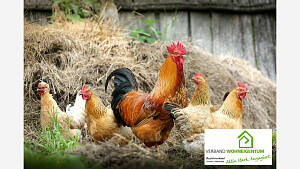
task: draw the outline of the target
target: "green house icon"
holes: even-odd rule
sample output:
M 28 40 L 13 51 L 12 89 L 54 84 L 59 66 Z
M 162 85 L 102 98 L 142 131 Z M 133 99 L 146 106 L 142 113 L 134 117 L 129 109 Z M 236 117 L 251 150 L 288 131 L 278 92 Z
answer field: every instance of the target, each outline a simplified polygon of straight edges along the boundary
M 238 136 L 239 140 L 239 148 L 253 148 L 253 138 L 246 130 L 244 131 Z

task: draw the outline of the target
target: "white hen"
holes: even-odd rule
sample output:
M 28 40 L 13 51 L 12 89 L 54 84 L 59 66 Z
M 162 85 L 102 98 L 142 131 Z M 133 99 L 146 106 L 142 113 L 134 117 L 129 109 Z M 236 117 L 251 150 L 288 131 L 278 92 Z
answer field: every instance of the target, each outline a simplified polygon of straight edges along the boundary
M 85 121 L 86 121 L 85 105 L 86 101 L 87 100 L 83 100 L 80 94 L 80 89 L 77 93 L 74 105 L 72 107 L 71 104 L 67 105 L 66 109 L 66 113 L 70 116 L 72 116 L 77 123 L 82 127 L 80 128 L 86 127 Z

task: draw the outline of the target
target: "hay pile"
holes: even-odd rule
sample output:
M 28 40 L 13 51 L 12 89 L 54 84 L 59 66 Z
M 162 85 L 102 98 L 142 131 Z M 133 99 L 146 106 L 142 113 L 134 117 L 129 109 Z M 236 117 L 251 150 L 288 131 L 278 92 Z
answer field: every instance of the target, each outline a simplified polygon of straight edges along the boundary
M 127 39 L 124 31 L 103 20 L 98 21 L 86 20 L 88 21 L 72 24 L 67 22 L 51 24 L 47 26 L 42 26 L 25 23 L 24 28 L 24 139 L 30 141 L 38 141 L 37 134 L 40 130 L 39 121 L 39 97 L 36 91 L 37 85 L 41 80 L 46 81 L 49 85 L 54 98 L 63 111 L 67 104 L 74 102 L 78 90 L 85 84 L 89 85 L 94 92 L 102 99 L 105 105 L 110 106 L 112 83 L 108 86 L 108 93 L 104 92 L 104 83 L 108 74 L 117 68 L 126 67 L 132 70 L 135 74 L 141 90 L 149 93 L 155 84 L 160 67 L 168 54 L 165 45 L 170 43 L 157 42 L 153 44 L 147 44 Z M 184 66 L 185 75 L 189 98 L 191 98 L 194 91 L 194 86 L 191 79 L 194 74 L 201 72 L 209 85 L 213 104 L 221 104 L 224 93 L 235 88 L 238 81 L 245 83 L 251 92 L 243 102 L 244 108 L 243 114 L 244 128 L 276 128 L 276 87 L 274 83 L 265 77 L 258 71 L 250 66 L 248 62 L 231 57 L 220 58 L 207 53 L 187 42 L 182 42 L 188 51 Z M 89 136 L 85 136 L 81 141 L 82 145 L 75 152 L 87 155 L 92 154 L 95 160 L 102 164 L 113 162 L 117 159 L 130 158 L 144 159 L 169 158 L 173 152 L 182 150 L 180 142 L 181 136 L 174 127 L 169 138 L 160 148 L 160 155 L 156 155 L 152 149 L 147 149 L 137 140 L 122 148 L 109 142 L 98 145 L 90 144 L 91 140 Z M 105 156 L 110 158 L 103 158 Z

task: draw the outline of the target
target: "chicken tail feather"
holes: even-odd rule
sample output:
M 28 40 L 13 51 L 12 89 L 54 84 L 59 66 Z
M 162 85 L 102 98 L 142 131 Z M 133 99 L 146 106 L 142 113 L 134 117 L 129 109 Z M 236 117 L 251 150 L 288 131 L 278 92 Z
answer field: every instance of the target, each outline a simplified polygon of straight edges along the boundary
M 163 106 L 163 107 L 170 116 L 174 119 L 176 119 L 176 118 L 173 112 L 175 110 L 183 108 L 179 105 L 174 103 L 169 102 L 165 102 Z
M 112 93 L 112 97 L 111 107 L 113 110 L 113 112 L 118 122 L 123 124 L 125 127 L 125 123 L 123 119 L 121 118 L 120 113 L 118 107 L 118 105 L 122 100 L 127 93 L 133 90 L 137 90 L 138 88 L 138 84 L 136 80 L 135 76 L 131 70 L 127 68 L 121 68 L 113 71 L 108 77 L 105 83 L 105 92 L 107 89 L 108 83 L 112 77 L 114 77 L 114 81 L 113 79 L 114 85 L 114 89 Z

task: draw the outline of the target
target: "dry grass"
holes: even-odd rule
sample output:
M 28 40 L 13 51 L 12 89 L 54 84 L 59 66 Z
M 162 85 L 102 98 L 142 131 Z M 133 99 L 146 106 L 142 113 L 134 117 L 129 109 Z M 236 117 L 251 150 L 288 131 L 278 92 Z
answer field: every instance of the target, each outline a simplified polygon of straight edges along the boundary
M 54 98 L 63 111 L 67 104 L 74 102 L 76 94 L 83 84 L 88 84 L 103 101 L 106 106 L 110 105 L 112 87 L 110 83 L 107 94 L 104 90 L 104 83 L 108 74 L 117 68 L 126 67 L 132 70 L 136 75 L 140 89 L 145 92 L 150 92 L 156 81 L 159 70 L 168 53 L 165 47 L 166 43 L 157 42 L 153 44 L 147 44 L 127 39 L 125 33 L 114 25 L 108 20 L 88 20 L 74 24 L 66 22 L 58 22 L 45 26 L 25 23 L 24 28 L 24 139 L 28 141 L 38 141 L 37 134 L 40 130 L 39 119 L 39 97 L 36 92 L 37 84 L 42 80 L 49 84 Z M 188 52 L 184 67 L 189 99 L 193 95 L 194 87 L 191 79 L 194 74 L 201 72 L 209 85 L 211 90 L 212 104 L 220 104 L 225 92 L 235 88 L 238 81 L 245 83 L 251 92 L 243 102 L 244 106 L 243 120 L 245 128 L 276 128 L 276 87 L 274 83 L 265 77 L 258 71 L 250 66 L 248 62 L 230 57 L 223 58 L 210 55 L 188 42 L 183 42 Z M 80 147 L 73 153 L 81 153 L 90 157 L 102 165 L 113 164 L 123 166 L 129 165 L 127 160 L 145 164 L 141 162 L 150 159 L 158 160 L 163 159 L 176 159 L 181 156 L 188 160 L 199 162 L 203 157 L 188 154 L 182 149 L 180 133 L 174 128 L 169 138 L 160 148 L 159 154 L 153 149 L 146 148 L 135 138 L 127 145 L 122 148 L 110 141 L 95 145 L 85 130 Z

